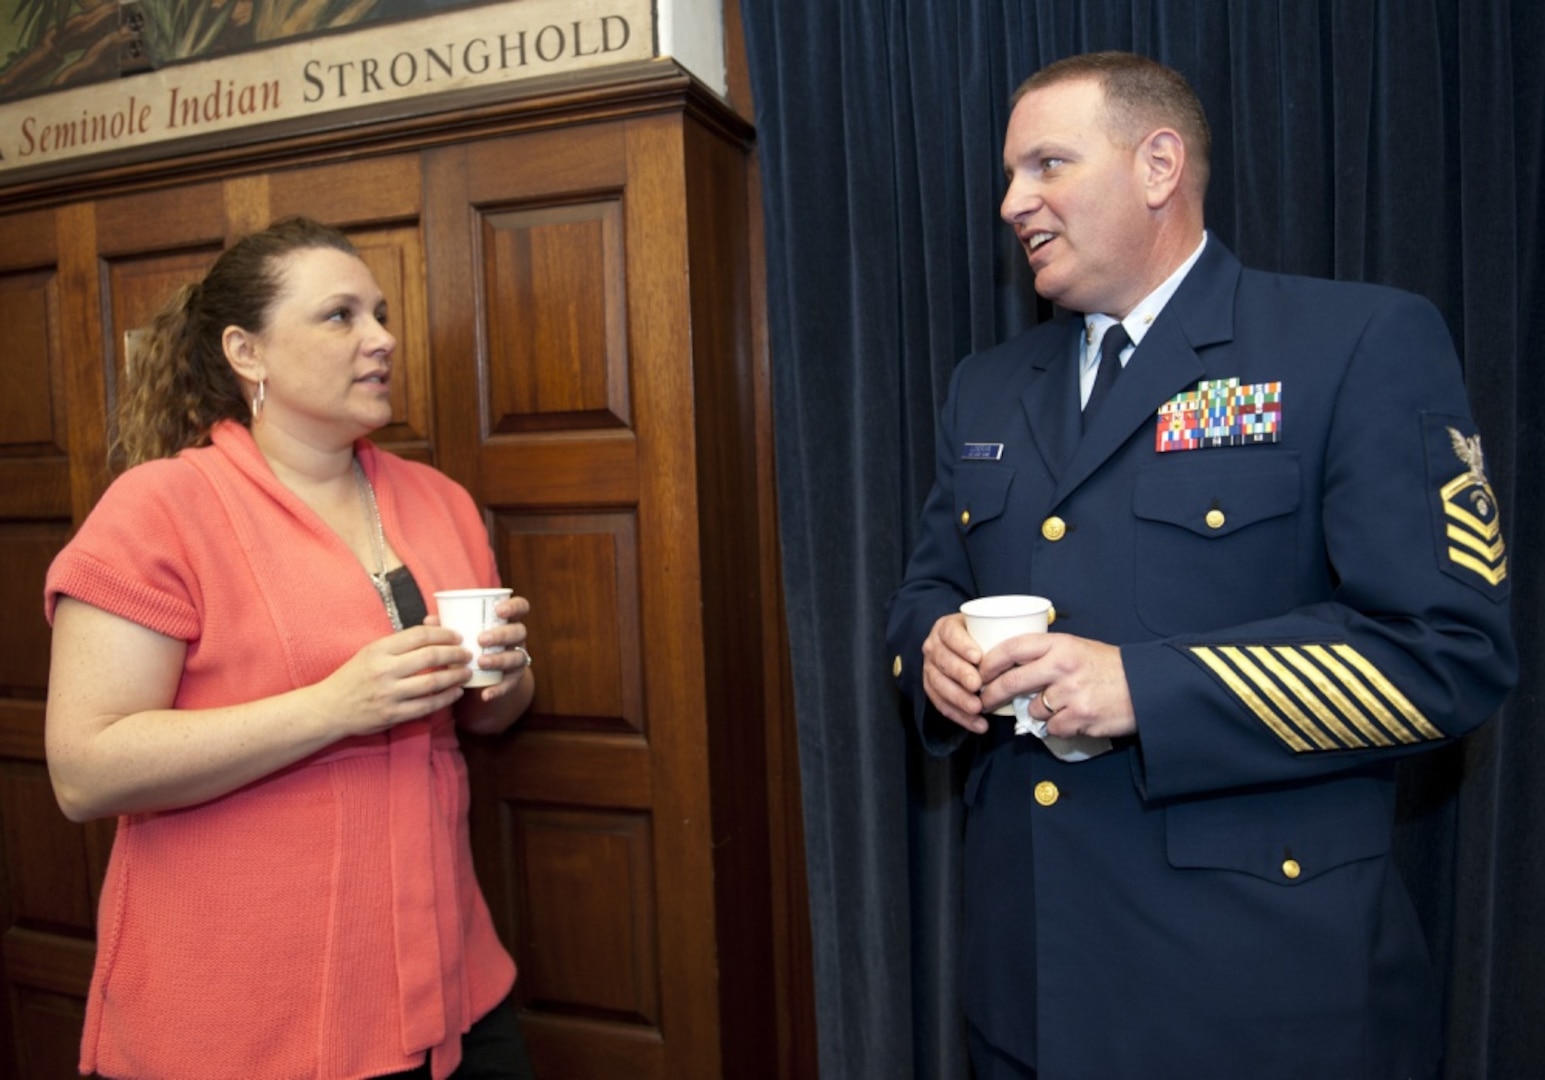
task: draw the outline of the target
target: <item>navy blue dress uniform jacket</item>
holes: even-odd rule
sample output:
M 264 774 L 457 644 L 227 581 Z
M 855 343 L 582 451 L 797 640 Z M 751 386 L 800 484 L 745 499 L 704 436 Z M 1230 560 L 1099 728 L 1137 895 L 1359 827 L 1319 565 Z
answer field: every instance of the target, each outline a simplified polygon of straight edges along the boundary
M 939 424 L 936 485 L 926 502 L 920 540 L 889 610 L 888 641 L 894 671 L 933 753 L 975 752 L 966 790 L 963 974 L 966 1015 L 990 1043 L 1038 1069 L 1043 1080 L 1423 1077 L 1436 1065 L 1440 1022 L 1424 938 L 1391 860 L 1396 760 L 1470 732 L 1496 709 L 1516 675 L 1509 629 L 1507 561 L 1496 507 L 1448 330 L 1432 304 L 1396 289 L 1253 272 L 1214 239 L 1141 341 L 1087 433 L 1081 435 L 1078 374 L 1081 322 L 1058 319 L 961 362 Z M 1032 592 L 1054 601 L 1057 630 L 1119 645 L 1139 730 L 1108 755 L 1065 764 L 1003 717 L 982 737 L 947 722 L 929 705 L 920 683 L 921 647 L 935 621 L 973 596 Z M 1259 428 L 1225 415 L 1160 451 L 1161 408 L 1201 398 L 1244 396 L 1240 411 L 1266 414 Z

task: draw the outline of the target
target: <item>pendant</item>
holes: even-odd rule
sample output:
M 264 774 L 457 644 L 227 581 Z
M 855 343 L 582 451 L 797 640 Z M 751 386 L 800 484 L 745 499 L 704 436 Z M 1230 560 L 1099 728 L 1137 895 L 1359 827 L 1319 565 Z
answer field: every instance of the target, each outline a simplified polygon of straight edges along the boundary
M 395 599 L 395 595 L 391 586 L 384 573 L 380 574 L 370 572 L 369 576 L 386 608 L 393 629 L 399 631 L 403 629 L 401 617 Z

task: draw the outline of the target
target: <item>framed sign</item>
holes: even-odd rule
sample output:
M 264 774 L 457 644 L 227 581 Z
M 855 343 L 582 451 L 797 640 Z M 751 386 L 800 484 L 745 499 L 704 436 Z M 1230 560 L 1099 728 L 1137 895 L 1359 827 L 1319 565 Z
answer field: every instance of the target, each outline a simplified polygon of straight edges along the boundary
M 655 58 L 658 54 L 653 0 L 508 0 L 502 3 L 434 3 L 424 0 L 101 0 L 0 0 L 0 98 L 0 180 L 67 162 L 87 163 L 94 156 L 438 94 Z

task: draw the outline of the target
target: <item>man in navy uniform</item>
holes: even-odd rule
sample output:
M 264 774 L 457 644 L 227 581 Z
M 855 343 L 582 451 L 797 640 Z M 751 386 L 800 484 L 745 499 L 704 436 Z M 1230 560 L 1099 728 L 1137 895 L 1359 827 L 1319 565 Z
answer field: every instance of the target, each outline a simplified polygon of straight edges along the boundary
M 978 1079 L 1199 1080 L 1428 1077 L 1438 1064 L 1440 1019 L 1423 935 L 1391 859 L 1396 761 L 1466 734 L 1496 709 L 1515 678 L 1500 520 L 1448 330 L 1433 305 L 1400 290 L 1252 272 L 1203 229 L 1210 135 L 1197 97 L 1178 73 L 1131 54 L 1104 53 L 1066 59 L 1034 75 L 1017 93 L 1003 152 L 1009 187 L 1001 208 L 1058 318 L 960 364 L 939 423 L 936 484 L 925 505 L 920 540 L 889 610 L 888 652 L 930 751 L 974 754 L 966 789 L 963 976 L 972 1060 Z M 983 655 L 957 612 L 963 600 L 994 594 L 1043 594 L 1057 609 L 1052 633 L 1017 636 Z M 1014 701 L 1024 728 L 1043 723 L 1046 742 L 992 711 Z M 1063 740 L 1081 735 L 1106 752 L 1080 759 Z

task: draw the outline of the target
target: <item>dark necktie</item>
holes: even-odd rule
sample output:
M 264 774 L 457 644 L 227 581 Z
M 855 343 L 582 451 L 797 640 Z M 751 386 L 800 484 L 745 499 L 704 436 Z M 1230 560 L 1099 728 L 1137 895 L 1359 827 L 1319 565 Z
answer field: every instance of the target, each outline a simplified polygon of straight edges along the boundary
M 1087 429 L 1097 409 L 1107 395 L 1121 371 L 1120 353 L 1130 342 L 1130 337 L 1121 322 L 1116 322 L 1107 329 L 1101 342 L 1099 353 L 1099 361 L 1094 382 L 1088 399 L 1083 410 L 1083 428 Z

